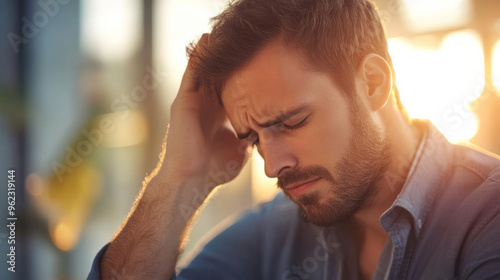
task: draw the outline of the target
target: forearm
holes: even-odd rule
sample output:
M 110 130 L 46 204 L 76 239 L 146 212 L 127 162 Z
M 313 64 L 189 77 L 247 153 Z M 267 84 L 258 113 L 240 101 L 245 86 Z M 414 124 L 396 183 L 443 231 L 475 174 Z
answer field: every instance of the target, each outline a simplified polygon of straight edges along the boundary
M 111 242 L 105 253 L 101 262 L 101 279 L 113 279 L 119 276 L 133 276 L 138 279 L 169 279 L 174 273 L 175 267 L 182 243 L 194 211 L 189 212 L 188 216 L 180 214 L 183 206 L 187 205 L 192 209 L 197 209 L 203 201 L 192 201 L 192 195 L 189 195 L 188 190 L 193 188 L 197 184 L 202 184 L 201 180 L 193 179 L 181 183 L 169 180 L 169 176 L 160 171 L 148 181 L 144 185 L 128 218 L 122 228 Z
M 234 130 L 227 126 L 228 120 L 224 108 L 211 100 L 198 86 L 189 63 L 181 83 L 178 94 L 171 107 L 171 121 L 157 169 L 147 178 L 132 210 L 120 230 L 107 248 L 100 263 L 101 279 L 110 279 L 131 276 L 135 279 L 168 279 L 173 275 L 178 256 L 191 219 L 196 211 L 216 186 L 230 181 L 238 174 L 251 152 L 248 141 L 236 139 Z M 208 34 L 204 34 L 198 44 L 208 43 Z M 219 176 L 214 180 L 209 178 L 214 176 Z

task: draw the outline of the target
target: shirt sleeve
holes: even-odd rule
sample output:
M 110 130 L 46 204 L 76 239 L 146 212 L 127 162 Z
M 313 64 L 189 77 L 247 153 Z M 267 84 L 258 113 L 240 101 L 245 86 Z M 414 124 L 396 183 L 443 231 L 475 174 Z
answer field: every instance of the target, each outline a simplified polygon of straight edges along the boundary
M 109 243 L 107 243 L 97 254 L 94 259 L 92 265 L 89 275 L 87 276 L 87 280 L 99 280 L 101 279 L 100 274 L 100 263 L 105 251 L 109 247 Z M 170 279 L 172 280 L 176 280 L 177 279 L 176 276 L 174 276 Z
M 223 230 L 207 243 L 202 248 L 196 257 L 191 261 L 189 265 L 182 269 L 178 275 L 171 278 L 171 280 L 195 280 L 204 279 L 208 280 L 215 279 L 219 280 L 232 279 L 260 279 L 259 258 L 259 214 L 255 212 L 249 212 L 235 223 Z M 100 263 L 105 251 L 109 247 L 109 242 L 99 251 L 95 257 L 89 274 L 86 280 L 100 280 Z
M 191 261 L 189 265 L 181 270 L 177 277 L 178 280 L 213 279 L 221 280 L 238 279 L 261 279 L 260 258 L 261 253 L 260 238 L 260 224 L 259 213 L 253 212 L 249 212 L 236 222 L 221 232 L 207 243 L 202 248 L 196 257 Z
M 91 270 L 87 278 L 87 280 L 100 280 L 100 263 L 106 249 L 108 248 L 109 244 L 108 242 L 97 254 L 94 259 L 92 265 Z

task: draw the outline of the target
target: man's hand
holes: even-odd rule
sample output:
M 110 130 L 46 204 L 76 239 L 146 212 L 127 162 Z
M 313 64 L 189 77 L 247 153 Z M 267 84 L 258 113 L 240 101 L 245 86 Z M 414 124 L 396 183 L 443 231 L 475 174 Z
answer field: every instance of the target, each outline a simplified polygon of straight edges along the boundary
M 204 178 L 209 183 L 221 184 L 233 179 L 237 174 L 248 158 L 251 150 L 247 141 L 237 139 L 222 106 L 208 96 L 214 93 L 203 92 L 204 88 L 198 88 L 196 77 L 193 78 L 192 63 L 189 63 L 183 77 L 179 92 L 171 107 L 171 119 L 164 167 L 169 178 L 180 180 L 196 177 Z M 209 35 L 204 34 L 195 48 L 201 48 L 208 43 Z M 218 176 L 217 182 L 209 182 L 214 179 L 209 174 L 221 174 L 222 171 L 225 176 Z M 236 164 L 238 172 L 233 172 Z
M 211 99 L 197 85 L 196 79 L 192 74 L 192 63 L 189 63 L 171 111 L 171 121 L 166 143 L 166 150 L 156 169 L 145 181 L 140 194 L 128 217 L 106 250 L 100 262 L 100 274 L 103 279 L 113 279 L 117 274 L 138 279 L 169 279 L 173 276 L 175 267 L 184 237 L 188 233 L 189 223 L 195 211 L 190 212 L 188 217 L 181 211 L 185 205 L 194 210 L 198 209 L 202 203 L 199 198 L 193 199 L 193 194 L 203 194 L 205 199 L 215 186 L 228 182 L 236 176 L 249 156 L 251 149 L 246 141 L 237 139 L 223 108 Z M 209 41 L 206 33 L 197 44 L 198 49 Z

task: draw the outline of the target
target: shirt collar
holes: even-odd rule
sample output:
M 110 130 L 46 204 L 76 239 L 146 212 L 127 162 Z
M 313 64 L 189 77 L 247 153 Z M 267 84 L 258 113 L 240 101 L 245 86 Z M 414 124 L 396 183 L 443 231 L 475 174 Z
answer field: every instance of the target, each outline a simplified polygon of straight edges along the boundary
M 449 167 L 451 166 L 453 156 L 451 146 L 446 139 L 433 124 L 428 121 L 416 120 L 417 126 L 423 127 L 424 134 L 415 155 L 403 188 L 391 207 L 382 215 L 380 220 L 385 229 L 390 223 L 385 222 L 394 210 L 399 207 L 404 209 L 412 216 L 415 230 L 417 237 L 433 202 L 437 188 L 441 185 Z

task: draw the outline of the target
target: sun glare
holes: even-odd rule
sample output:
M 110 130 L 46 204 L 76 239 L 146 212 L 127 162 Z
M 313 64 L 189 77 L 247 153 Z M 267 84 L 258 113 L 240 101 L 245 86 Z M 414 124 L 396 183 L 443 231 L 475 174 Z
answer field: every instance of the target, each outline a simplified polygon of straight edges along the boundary
M 468 0 L 441 0 L 437 1 L 433 0 L 403 0 L 401 3 L 403 15 L 408 28 L 416 32 L 423 32 L 431 30 L 442 29 L 464 25 L 469 23 L 472 17 L 472 1 Z
M 411 42 L 405 39 L 395 38 L 389 40 L 390 52 L 394 62 L 397 85 L 400 92 L 402 101 L 412 118 L 428 119 L 452 142 L 466 141 L 472 138 L 478 130 L 478 120 L 474 112 L 473 101 L 477 100 L 483 91 L 485 82 L 483 50 L 477 35 L 470 31 L 462 31 L 449 34 L 437 43 L 431 38 Z M 255 201 L 264 201 L 272 198 L 278 191 L 276 187 L 276 179 L 270 179 L 264 175 L 264 162 L 255 149 L 252 159 L 252 194 Z M 497 75 L 500 75 L 500 42 L 496 48 L 495 62 Z
M 130 57 L 139 49 L 141 38 L 140 23 L 142 19 L 140 1 L 132 0 L 109 0 L 105 1 L 95 0 L 85 0 L 80 3 L 82 11 L 81 24 L 81 43 L 83 51 L 96 57 L 102 61 L 121 61 Z
M 476 134 L 478 127 L 478 121 L 470 104 L 480 96 L 484 88 L 484 63 L 482 47 L 476 34 L 470 31 L 462 31 L 449 34 L 436 46 L 431 42 L 419 41 L 419 44 L 412 44 L 405 39 L 395 38 L 389 40 L 389 47 L 396 73 L 396 81 L 402 101 L 412 118 L 420 118 L 429 119 L 450 141 L 455 142 L 471 139 Z
M 493 53 L 492 62 L 492 69 L 493 83 L 497 90 L 497 93 L 500 94 L 500 39 L 495 45 Z

